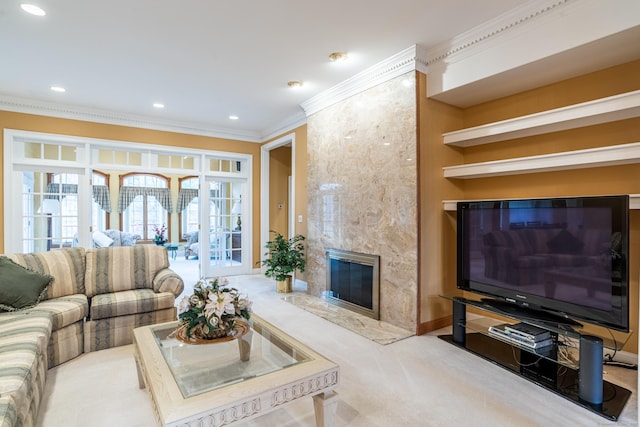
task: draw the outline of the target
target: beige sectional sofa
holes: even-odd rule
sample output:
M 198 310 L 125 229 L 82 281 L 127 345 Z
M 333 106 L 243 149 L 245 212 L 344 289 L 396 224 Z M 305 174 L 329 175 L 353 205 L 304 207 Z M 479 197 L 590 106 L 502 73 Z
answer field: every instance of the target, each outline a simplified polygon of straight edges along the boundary
M 0 427 L 13 426 L 31 426 L 35 423 L 48 369 L 65 362 L 83 353 L 132 343 L 132 330 L 137 327 L 176 319 L 175 299 L 182 293 L 184 286 L 182 279 L 170 269 L 166 248 L 152 245 L 130 246 L 86 249 L 79 247 L 39 253 L 4 255 L 19 265 L 54 278 L 41 301 L 34 307 L 18 311 L 0 312 Z

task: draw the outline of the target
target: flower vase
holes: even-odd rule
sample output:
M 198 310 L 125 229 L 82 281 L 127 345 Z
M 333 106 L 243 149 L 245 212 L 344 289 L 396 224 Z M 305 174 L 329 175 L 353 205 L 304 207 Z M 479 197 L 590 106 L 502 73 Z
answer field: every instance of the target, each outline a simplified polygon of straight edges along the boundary
M 193 334 L 190 338 L 187 334 L 185 325 L 179 326 L 175 333 L 175 337 L 181 342 L 189 344 L 213 344 L 231 341 L 239 338 L 247 334 L 250 330 L 249 324 L 243 321 L 237 320 L 235 322 L 235 327 L 231 334 L 227 334 L 227 331 L 222 331 L 219 333 L 213 331 L 207 335 Z

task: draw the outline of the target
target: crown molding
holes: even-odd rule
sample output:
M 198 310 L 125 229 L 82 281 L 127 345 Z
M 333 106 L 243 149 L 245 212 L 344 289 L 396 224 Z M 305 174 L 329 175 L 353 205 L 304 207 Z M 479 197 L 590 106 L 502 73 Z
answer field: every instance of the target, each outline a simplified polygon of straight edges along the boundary
M 300 104 L 307 116 L 307 117 L 330 106 L 346 99 L 352 96 L 411 71 L 417 70 L 426 73 L 427 69 L 426 60 L 426 51 L 418 45 L 414 45 L 365 70 Z
M 261 142 L 268 141 L 286 133 L 288 133 L 297 128 L 307 123 L 307 116 L 303 111 L 299 111 L 299 112 L 293 115 L 282 121 L 278 124 L 274 126 L 269 127 L 261 137 Z
M 460 55 L 471 55 L 479 52 L 486 44 L 495 42 L 500 38 L 517 29 L 520 30 L 533 24 L 533 21 L 538 20 L 544 16 L 548 17 L 559 12 L 560 8 L 570 3 L 576 3 L 581 0 L 534 0 L 512 9 L 447 41 L 427 50 L 425 64 L 428 67 L 438 62 L 447 60 Z
M 104 110 L 54 103 L 45 101 L 0 95 L 0 110 L 29 114 L 41 115 L 61 118 L 93 122 L 171 132 L 237 140 L 248 142 L 262 142 L 258 133 L 250 131 L 241 131 L 223 128 L 214 128 L 205 124 L 178 121 L 162 120 L 141 115 L 127 114 Z

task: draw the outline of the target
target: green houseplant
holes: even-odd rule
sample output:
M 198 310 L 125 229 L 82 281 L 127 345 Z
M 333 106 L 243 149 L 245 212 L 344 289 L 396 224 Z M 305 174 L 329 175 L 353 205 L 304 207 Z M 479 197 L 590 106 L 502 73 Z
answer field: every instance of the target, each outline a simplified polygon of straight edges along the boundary
M 268 257 L 262 261 L 262 265 L 266 267 L 265 273 L 266 277 L 274 278 L 277 282 L 277 292 L 291 292 L 291 274 L 297 271 L 304 272 L 306 263 L 304 256 L 304 246 L 302 242 L 306 239 L 301 235 L 296 235 L 290 239 L 286 239 L 279 233 L 272 230 L 274 234 L 273 240 L 267 242 L 265 247 L 268 251 L 264 255 Z

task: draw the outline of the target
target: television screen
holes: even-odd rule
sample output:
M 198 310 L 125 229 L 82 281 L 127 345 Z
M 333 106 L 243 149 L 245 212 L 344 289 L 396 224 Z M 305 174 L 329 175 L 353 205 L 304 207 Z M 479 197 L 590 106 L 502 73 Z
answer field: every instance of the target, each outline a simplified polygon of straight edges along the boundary
M 604 196 L 565 198 L 461 202 L 458 205 L 458 287 L 527 308 L 558 314 L 562 317 L 575 318 L 619 330 L 628 331 L 628 196 Z

